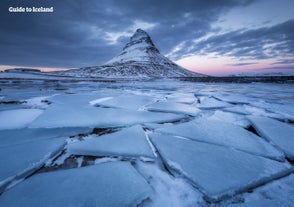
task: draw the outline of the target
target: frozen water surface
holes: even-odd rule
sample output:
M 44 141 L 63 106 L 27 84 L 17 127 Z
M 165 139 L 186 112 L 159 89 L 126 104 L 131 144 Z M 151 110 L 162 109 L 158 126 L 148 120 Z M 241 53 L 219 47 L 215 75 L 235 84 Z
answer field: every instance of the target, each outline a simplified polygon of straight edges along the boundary
M 81 108 L 69 105 L 57 105 L 50 107 L 40 116 L 33 122 L 28 127 L 35 128 L 47 128 L 70 127 L 99 127 L 103 128 L 108 127 L 113 127 L 126 126 L 138 124 L 142 123 L 159 122 L 170 122 L 178 120 L 184 117 L 181 115 L 150 112 L 129 110 L 125 109 L 107 108 L 102 108 L 91 106 L 86 106 Z
M 1 156 L 0 164 L 1 168 L 0 175 L 0 192 L 2 192 L 7 185 L 11 182 L 16 179 L 20 179 L 24 178 L 40 168 L 47 160 L 55 155 L 60 152 L 66 143 L 64 138 L 57 138 L 53 139 L 47 139 L 37 140 L 29 142 L 18 144 L 12 144 L 8 146 L 0 146 L 0 158 Z
M 227 112 L 219 111 L 221 110 L 216 110 L 213 115 L 209 116 L 208 119 L 210 120 L 214 120 L 221 121 L 229 123 L 238 125 L 242 127 L 247 128 L 250 124 L 246 117 L 239 114 Z
M 90 128 L 38 128 L 32 129 L 28 128 L 24 128 L 22 129 L 4 130 L 0 130 L 0 147 L 2 146 L 6 146 L 34 141 L 44 139 L 48 139 L 61 137 L 65 137 L 74 136 L 80 134 L 87 134 L 91 132 L 93 130 Z
M 145 105 L 153 103 L 153 102 L 157 100 L 153 97 L 140 95 L 124 95 L 120 96 L 103 101 L 99 102 L 99 105 L 107 107 L 119 108 L 123 108 L 127 109 L 136 110 L 142 109 Z
M 92 136 L 92 137 L 83 141 L 73 143 L 68 145 L 69 152 L 72 154 L 82 155 L 99 156 L 112 156 L 135 157 L 145 157 L 154 158 L 152 150 L 146 138 L 143 128 L 140 126 L 133 126 L 111 134 L 103 135 L 99 137 Z
M 231 104 L 224 102 L 218 100 L 212 97 L 201 97 L 199 100 L 200 103 L 197 103 L 194 105 L 201 109 L 213 109 L 229 107 L 231 106 Z
M 245 191 L 253 186 L 261 184 L 268 180 L 290 173 L 290 166 L 276 161 L 256 156 L 250 154 L 219 146 L 182 139 L 167 135 L 152 134 L 151 138 L 156 147 L 170 169 L 176 170 L 186 177 L 198 188 L 206 195 L 208 200 L 219 200 L 224 196 L 233 194 L 239 192 Z
M 252 133 L 249 132 L 241 127 L 231 124 L 225 122 L 203 119 L 205 118 L 201 118 L 190 122 L 176 125 L 171 125 L 156 129 L 157 132 L 161 132 L 169 134 L 172 134 L 198 141 L 220 145 L 230 147 L 250 153 L 267 157 L 278 160 L 283 160 L 283 154 L 261 138 Z
M 193 116 L 196 116 L 200 111 L 199 109 L 194 106 L 189 105 L 181 103 L 171 102 L 157 102 L 153 104 L 147 106 L 147 109 L 150 111 L 166 112 L 177 113 L 181 113 Z
M 10 75 L 10 80 L 1 79 L 0 102 L 0 163 L 1 191 L 6 190 L 0 197 L 0 206 L 40 206 L 106 206 L 136 206 L 140 203 L 139 207 L 162 206 L 184 207 L 189 206 L 211 207 L 274 205 L 289 207 L 293 204 L 293 173 L 287 177 L 289 166 L 294 164 L 290 160 L 293 153 L 292 137 L 294 100 L 293 84 L 275 84 L 255 83 L 249 84 L 201 83 L 162 79 L 149 81 L 95 80 L 38 75 L 38 80 L 30 74 L 25 75 L 33 79 L 25 79 L 24 74 Z M 208 203 L 207 198 L 211 201 L 220 200 L 216 203 Z M 241 193 L 250 187 L 250 193 Z M 256 130 L 261 137 L 254 135 Z M 283 159 L 285 155 L 290 159 Z M 131 164 L 122 160 L 129 160 Z
M 16 110 L 12 110 L 0 111 L 0 130 L 7 129 L 15 129 L 22 128 L 26 127 L 40 115 L 44 111 L 37 109 L 14 109 Z
M 285 152 L 286 156 L 290 159 L 294 161 L 294 126 L 290 124 L 284 123 L 270 118 L 264 117 L 254 116 L 250 116 L 250 119 L 252 123 L 256 128 L 259 133 L 265 138 L 276 145 L 278 147 Z
M 38 175 L 33 176 L 4 193 L 0 198 L 0 206 L 6 206 L 21 207 L 25 206 L 62 207 L 69 206 L 73 207 L 90 206 L 116 207 L 127 206 L 135 207 L 152 194 L 152 190 L 147 183 L 129 163 L 125 162 L 110 162 L 77 169 L 63 170 L 55 172 L 36 174 Z

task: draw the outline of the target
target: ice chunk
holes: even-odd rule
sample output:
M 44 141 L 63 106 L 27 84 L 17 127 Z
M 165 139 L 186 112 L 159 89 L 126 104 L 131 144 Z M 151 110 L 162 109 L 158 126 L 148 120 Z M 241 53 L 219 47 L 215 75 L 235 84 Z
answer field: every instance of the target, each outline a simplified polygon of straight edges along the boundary
M 37 109 L 16 109 L 14 110 L 0 111 L 0 130 L 9 129 L 13 129 L 22 128 L 26 127 L 41 114 L 42 114 L 43 110 Z
M 228 112 L 224 112 L 219 110 L 216 110 L 213 115 L 209 116 L 208 119 L 209 120 L 214 120 L 221 121 L 233 124 L 238 125 L 242 127 L 247 128 L 250 124 L 250 122 L 245 118 L 246 117 L 241 115 Z
M 145 157 L 154 158 L 153 152 L 149 145 L 144 132 L 141 126 L 132 126 L 134 127 L 127 128 L 115 133 L 104 135 L 98 137 L 94 137 L 90 139 L 86 139 L 85 141 L 81 141 L 70 144 L 68 146 L 69 153 L 79 155 L 102 156 L 113 156 L 136 157 Z
M 189 115 L 195 116 L 196 115 L 200 112 L 200 110 L 194 106 L 189 105 L 180 103 L 170 102 L 157 102 L 146 107 L 150 111 L 166 112 L 177 113 L 183 113 Z
M 160 132 L 177 135 L 201 142 L 205 142 L 230 147 L 250 153 L 278 160 L 283 160 L 284 158 L 283 154 L 277 150 L 272 146 L 261 138 L 250 132 L 241 127 L 223 122 L 219 121 L 209 120 L 202 118 L 191 122 L 168 126 L 156 129 L 157 132 Z
M 111 162 L 80 168 L 38 174 L 31 177 L 3 194 L 0 198 L 0 206 L 6 206 L 21 207 L 25 206 L 62 207 L 69 206 L 73 207 L 90 206 L 116 207 L 127 206 L 135 207 L 152 194 L 152 190 L 147 183 L 129 163 L 125 162 Z
M 223 109 L 223 111 L 231 112 L 234 113 L 244 115 L 248 115 L 252 113 L 248 111 L 247 111 L 244 106 L 245 105 L 234 105 L 234 106 Z
M 194 94 L 190 93 L 173 93 L 165 97 L 171 102 L 175 102 L 187 104 L 191 104 L 195 102 L 196 100 L 196 96 L 195 98 Z
M 33 141 L 44 139 L 62 137 L 67 137 L 76 135 L 81 134 L 86 134 L 91 132 L 93 130 L 90 128 L 53 128 L 49 129 L 45 128 L 35 128 L 37 129 L 23 128 L 25 129 L 1 130 L 0 133 L 0 147 L 3 146 L 8 146 L 14 144 L 18 144 Z
M 121 96 L 115 97 L 111 99 L 105 100 L 98 103 L 100 105 L 108 107 L 117 108 L 121 108 L 135 110 L 141 109 L 142 107 L 155 101 L 155 98 L 151 97 L 152 96 L 136 95 L 123 95 Z
M 258 156 L 256 156 L 236 150 L 210 144 L 181 139 L 169 135 L 151 134 L 151 139 L 153 143 L 158 150 L 164 161 L 170 169 L 179 172 L 186 177 L 200 190 L 206 195 L 206 199 L 213 201 L 217 201 L 224 197 L 248 190 L 249 188 L 257 186 L 265 182 L 290 173 L 292 169 L 290 165 L 282 163 Z
M 77 107 L 69 105 L 57 105 L 57 104 L 50 107 L 40 116 L 32 123 L 28 127 L 35 128 L 47 128 L 70 127 L 98 127 L 103 128 L 125 126 L 138 124 L 142 123 L 163 122 L 169 122 L 177 120 L 184 118 L 184 115 L 171 114 L 165 113 L 157 113 L 153 112 L 137 111 L 124 109 L 104 108 L 100 108 L 94 107 L 90 105 L 81 107 Z
M 208 109 L 223 108 L 232 106 L 231 104 L 217 100 L 217 99 L 210 97 L 201 97 L 200 103 L 197 103 L 194 105 L 201 109 Z
M 66 143 L 64 138 L 56 138 L 54 139 L 46 139 L 33 141 L 20 144 L 16 144 L 7 146 L 0 146 L 0 158 L 1 156 L 0 163 L 1 168 L 0 175 L 0 194 L 8 184 L 12 181 L 16 179 L 20 179 L 25 177 L 29 175 L 40 168 L 46 161 L 48 159 L 59 153 Z
M 288 158 L 294 161 L 294 126 L 289 124 L 278 121 L 270 118 L 257 116 L 250 116 L 249 118 L 252 123 L 257 130 L 264 138 L 273 143 L 285 153 Z

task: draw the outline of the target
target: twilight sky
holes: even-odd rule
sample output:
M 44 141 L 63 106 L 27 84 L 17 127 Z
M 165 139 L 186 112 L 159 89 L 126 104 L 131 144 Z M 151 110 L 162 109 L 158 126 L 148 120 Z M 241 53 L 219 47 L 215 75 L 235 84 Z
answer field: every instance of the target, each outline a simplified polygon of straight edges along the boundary
M 182 66 L 197 72 L 213 75 L 223 75 L 241 73 L 256 73 L 281 72 L 294 75 L 294 0 L 288 0 L 98 0 L 0 0 L 0 70 L 13 67 L 33 67 L 45 69 L 77 68 L 88 66 L 101 65 L 119 53 L 138 27 L 148 32 L 160 52 Z M 54 7 L 54 13 L 9 13 L 8 7 L 24 7 Z

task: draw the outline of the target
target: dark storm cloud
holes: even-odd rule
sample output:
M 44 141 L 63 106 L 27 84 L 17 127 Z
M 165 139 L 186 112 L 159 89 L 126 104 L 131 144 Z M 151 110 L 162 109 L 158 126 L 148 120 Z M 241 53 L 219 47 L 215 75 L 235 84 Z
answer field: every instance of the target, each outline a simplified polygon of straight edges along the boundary
M 62 0 L 23 0 L 19 1 L 11 0 L 1 0 L 0 5 L 0 49 L 1 53 L 0 60 L 0 65 L 21 65 L 51 67 L 77 67 L 101 64 L 111 58 L 119 52 L 128 39 L 125 34 L 118 37 L 116 41 L 112 42 L 106 38 L 108 34 L 115 34 L 119 32 L 130 32 L 135 21 L 147 22 L 155 25 L 152 29 L 148 30 L 155 43 L 164 54 L 170 52 L 173 47 L 179 43 L 200 37 L 212 30 L 211 24 L 217 20 L 222 14 L 231 9 L 238 6 L 245 6 L 253 2 L 253 0 L 219 0 L 203 1 L 189 0 L 165 1 L 151 0 L 147 1 L 129 0 L 120 1 L 108 0 L 102 0 L 98 1 L 90 0 Z M 9 13 L 7 9 L 11 6 L 34 7 L 54 7 L 54 13 Z
M 294 58 L 294 20 L 290 20 L 285 22 L 271 27 L 267 27 L 256 29 L 244 29 L 223 34 L 219 35 L 215 35 L 205 40 L 195 43 L 190 42 L 189 44 L 193 45 L 193 49 L 190 49 L 190 53 L 195 54 L 199 54 L 203 55 L 211 53 L 218 55 L 224 55 L 233 57 L 240 60 L 253 60 L 275 58 Z M 284 64 L 289 63 L 288 61 L 280 62 L 280 64 Z M 186 51 L 178 51 L 178 54 L 184 53 Z

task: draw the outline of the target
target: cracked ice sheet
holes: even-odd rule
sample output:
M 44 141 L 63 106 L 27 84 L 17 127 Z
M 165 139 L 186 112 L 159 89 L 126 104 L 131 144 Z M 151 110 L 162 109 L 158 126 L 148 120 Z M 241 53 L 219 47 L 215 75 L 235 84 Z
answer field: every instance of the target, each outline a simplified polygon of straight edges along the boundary
M 223 101 L 234 104 L 248 104 L 256 100 L 255 98 L 251 98 L 247 97 L 246 96 L 241 94 L 242 95 L 238 94 L 221 94 L 217 95 L 212 95 L 216 98 Z
M 43 110 L 37 109 L 16 109 L 14 110 L 0 111 L 0 130 L 9 129 L 14 129 L 25 128 L 39 116 L 43 113 Z
M 62 150 L 66 143 L 64 138 L 56 138 L 54 139 L 50 139 L 38 140 L 20 144 L 16 144 L 7 146 L 0 146 L 0 158 L 1 156 L 0 163 L 1 168 L 0 175 L 0 193 L 12 180 L 24 178 L 40 168 L 41 168 L 44 163 L 50 158 L 54 156 Z
M 115 127 L 126 126 L 144 123 L 150 123 L 155 122 L 159 123 L 166 122 L 170 122 L 178 120 L 184 118 L 184 115 L 171 114 L 165 113 L 160 113 L 128 110 L 126 109 L 102 108 L 94 107 L 90 105 L 83 105 L 82 107 L 69 104 L 57 104 L 50 107 L 40 116 L 29 125 L 29 127 L 34 128 L 48 128 L 71 127 L 98 127 L 102 128 Z
M 199 109 L 194 106 L 189 105 L 180 103 L 171 102 L 167 101 L 169 102 L 157 102 L 153 104 L 147 106 L 147 110 L 150 111 L 164 112 L 177 113 L 188 114 L 186 115 L 196 116 L 200 111 Z
M 99 102 L 98 105 L 115 108 L 121 108 L 133 110 L 137 110 L 142 109 L 145 105 L 150 104 L 156 101 L 156 99 L 150 96 L 138 95 L 133 95 L 127 94 L 129 95 L 123 95 L 109 99 Z
M 98 137 L 92 135 L 91 138 L 85 140 L 72 143 L 68 145 L 68 149 L 70 154 L 80 155 L 101 156 L 113 156 L 134 157 L 143 157 L 154 158 L 153 152 L 146 138 L 146 136 L 141 126 L 134 126 L 129 128 L 123 129 L 121 131 L 110 134 L 104 135 Z
M 81 134 L 86 134 L 91 132 L 93 130 L 90 128 L 54 128 L 50 129 L 44 128 L 38 128 L 34 129 L 28 128 L 23 128 L 25 129 L 11 130 L 1 130 L 0 133 L 0 147 L 3 146 L 8 146 L 10 145 L 24 143 L 37 140 L 54 138 L 63 137 L 67 137 L 76 135 Z
M 154 143 L 159 152 L 170 169 L 179 172 L 186 177 L 199 189 L 206 195 L 206 199 L 213 201 L 221 200 L 223 197 L 245 191 L 252 187 L 260 185 L 270 180 L 289 174 L 292 169 L 290 165 L 239 151 L 219 146 L 187 140 L 181 139 L 168 135 L 152 134 L 151 137 L 152 143 Z
M 231 107 L 232 105 L 228 103 L 220 101 L 212 97 L 201 97 L 199 98 L 200 102 L 201 103 L 195 103 L 194 105 L 199 108 L 202 109 L 213 109 L 222 108 Z
M 253 116 L 249 116 L 249 118 L 253 125 L 260 134 L 266 139 L 273 143 L 284 152 L 289 159 L 294 160 L 294 126 L 290 124 L 285 123 L 269 118 L 265 117 Z
M 39 174 L 31 177 L 3 194 L 0 198 L 0 206 L 8 206 L 21 207 L 25 206 L 62 207 L 69 206 L 73 207 L 90 206 L 117 207 L 126 206 L 135 207 L 153 194 L 152 189 L 137 171 L 127 162 L 110 162 L 86 167 Z
M 252 103 L 253 106 L 259 107 L 274 113 L 278 114 L 284 118 L 292 120 L 294 120 L 294 112 L 293 101 L 285 100 L 281 103 L 275 103 L 269 102 L 262 100 L 261 101 L 255 102 Z
M 211 143 L 228 147 L 232 147 L 239 150 L 273 159 L 279 160 L 280 161 L 285 159 L 283 153 L 277 150 L 271 145 L 265 141 L 261 138 L 252 133 L 251 133 L 239 126 L 219 121 L 209 120 L 202 118 L 187 123 L 183 123 L 175 125 L 166 126 L 161 128 L 156 129 L 156 132 L 166 133 L 188 138 L 194 140 L 202 142 Z

